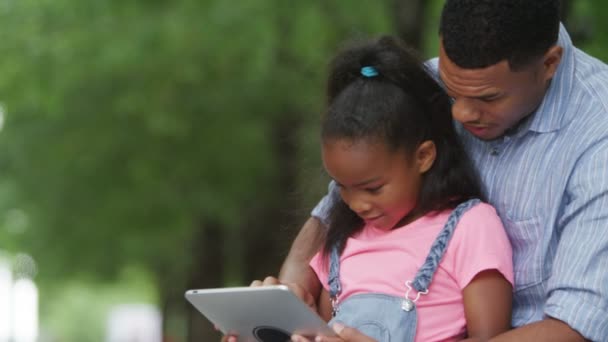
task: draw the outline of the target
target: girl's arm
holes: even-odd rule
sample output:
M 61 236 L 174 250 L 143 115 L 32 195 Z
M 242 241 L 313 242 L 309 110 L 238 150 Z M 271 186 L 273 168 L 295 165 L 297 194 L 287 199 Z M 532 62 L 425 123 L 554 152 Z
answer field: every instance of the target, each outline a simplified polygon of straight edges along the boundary
M 469 284 L 463 289 L 463 298 L 467 327 L 468 339 L 465 341 L 487 341 L 492 337 L 511 329 L 512 285 L 505 279 L 501 273 L 496 270 L 488 270 L 477 274 Z
M 332 309 L 329 292 L 324 288 L 322 288 L 321 291 L 317 304 L 317 311 L 320 316 L 326 321 L 328 322 L 331 320 L 332 316 Z

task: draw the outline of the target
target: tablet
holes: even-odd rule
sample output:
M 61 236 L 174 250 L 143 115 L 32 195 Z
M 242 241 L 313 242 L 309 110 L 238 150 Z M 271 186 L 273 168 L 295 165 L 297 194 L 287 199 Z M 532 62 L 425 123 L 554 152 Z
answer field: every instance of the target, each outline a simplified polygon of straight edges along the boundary
M 224 334 L 235 334 L 239 336 L 239 342 L 279 342 L 290 341 L 290 336 L 295 333 L 306 336 L 313 336 L 319 333 L 328 336 L 336 336 L 333 331 L 322 318 L 295 295 L 285 285 L 275 285 L 273 286 L 251 287 L 240 287 L 190 290 L 185 293 L 185 298 Z

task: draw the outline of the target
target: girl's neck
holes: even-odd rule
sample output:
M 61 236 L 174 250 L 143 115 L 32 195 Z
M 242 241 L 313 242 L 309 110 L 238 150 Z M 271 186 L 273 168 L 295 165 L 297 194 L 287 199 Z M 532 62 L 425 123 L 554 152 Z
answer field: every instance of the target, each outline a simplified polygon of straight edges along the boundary
M 392 228 L 395 229 L 406 226 L 420 218 L 426 214 L 417 208 L 415 208 L 406 215 L 399 221 L 398 220 L 397 224 Z

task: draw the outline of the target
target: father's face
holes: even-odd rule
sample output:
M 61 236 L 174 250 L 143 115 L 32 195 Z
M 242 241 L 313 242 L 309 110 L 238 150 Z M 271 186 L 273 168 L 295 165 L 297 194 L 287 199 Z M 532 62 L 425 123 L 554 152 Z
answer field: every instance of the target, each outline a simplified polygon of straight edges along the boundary
M 559 62 L 559 56 L 556 64 L 549 68 L 542 58 L 521 70 L 511 71 L 507 59 L 485 68 L 477 69 L 464 69 L 453 63 L 448 57 L 440 43 L 439 66 L 439 74 L 450 97 L 454 99 L 452 110 L 453 118 L 462 123 L 465 129 L 480 139 L 489 140 L 502 136 L 506 130 L 515 126 L 523 118 L 535 111 L 542 101 L 550 80 Z

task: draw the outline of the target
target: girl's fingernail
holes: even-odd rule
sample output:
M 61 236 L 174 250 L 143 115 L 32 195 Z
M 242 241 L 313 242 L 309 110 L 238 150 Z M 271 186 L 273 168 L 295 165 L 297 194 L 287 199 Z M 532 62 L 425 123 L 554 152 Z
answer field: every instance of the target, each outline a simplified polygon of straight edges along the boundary
M 334 331 L 338 334 L 340 334 L 344 328 L 344 325 L 339 323 L 334 323 L 332 327 Z

